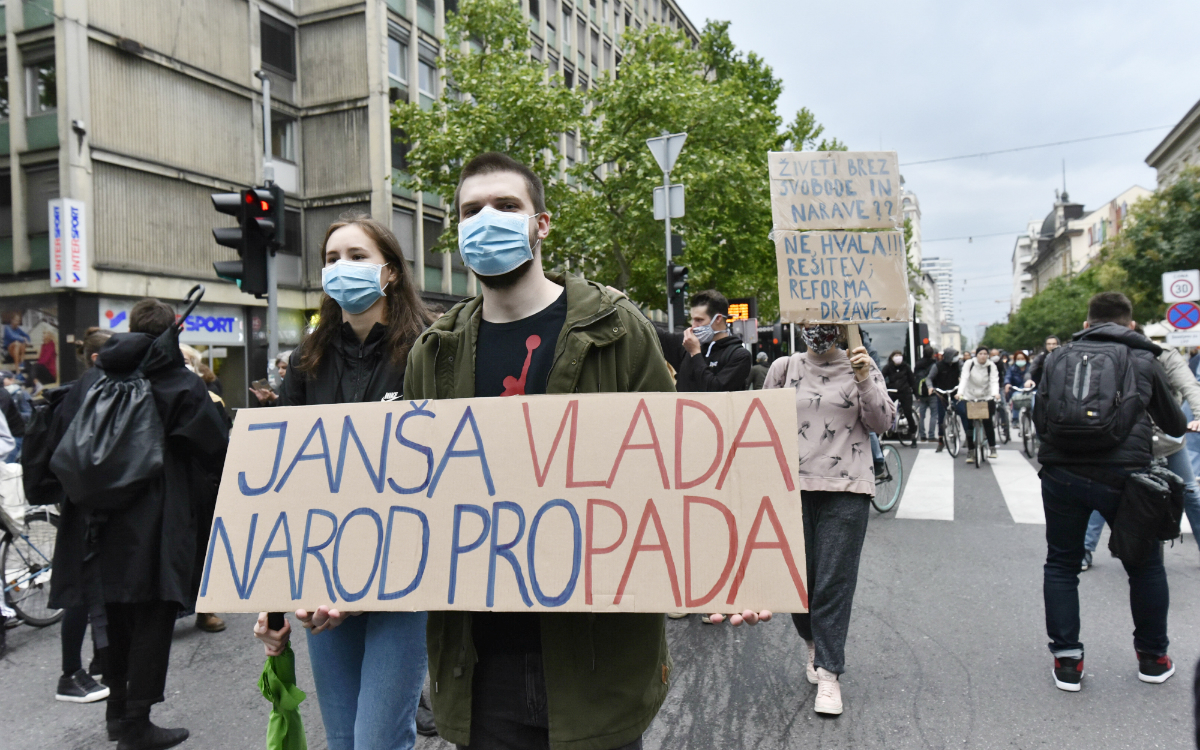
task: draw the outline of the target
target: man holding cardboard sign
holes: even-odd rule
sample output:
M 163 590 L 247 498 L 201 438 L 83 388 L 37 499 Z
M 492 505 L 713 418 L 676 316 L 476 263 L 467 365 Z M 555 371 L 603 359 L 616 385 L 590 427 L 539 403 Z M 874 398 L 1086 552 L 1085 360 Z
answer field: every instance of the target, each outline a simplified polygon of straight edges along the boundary
M 305 608 L 316 633 L 338 627 L 349 611 L 429 611 L 428 642 L 433 705 L 440 735 L 466 748 L 635 748 L 665 697 L 672 670 L 665 639 L 663 611 L 734 612 L 733 625 L 769 619 L 767 608 L 801 613 L 808 607 L 795 433 L 788 392 L 676 394 L 651 325 L 623 296 L 576 277 L 546 277 L 535 249 L 550 230 L 540 180 L 504 154 L 483 154 L 464 167 L 459 187 L 460 251 L 483 281 L 483 295 L 454 307 L 419 338 L 408 357 L 403 399 L 254 411 L 236 424 L 201 586 L 203 605 L 215 611 L 275 611 Z

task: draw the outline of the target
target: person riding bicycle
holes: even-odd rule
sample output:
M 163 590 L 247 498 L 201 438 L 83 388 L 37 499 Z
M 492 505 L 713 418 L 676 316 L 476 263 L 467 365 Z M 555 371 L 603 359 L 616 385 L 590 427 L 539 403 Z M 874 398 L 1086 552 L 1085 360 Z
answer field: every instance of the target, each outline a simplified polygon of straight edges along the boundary
M 913 409 L 913 399 L 917 386 L 917 379 L 901 351 L 897 350 L 891 353 L 886 364 L 882 367 L 881 371 L 889 391 L 895 391 L 895 396 L 899 402 L 902 413 L 907 419 L 908 433 L 914 434 L 917 423 Z
M 989 350 L 981 346 L 976 351 L 976 356 L 963 366 L 958 391 L 955 397 L 958 401 L 956 408 L 965 428 L 968 451 L 967 463 L 975 463 L 973 452 L 975 445 L 972 427 L 967 417 L 966 401 L 988 401 L 988 418 L 983 423 L 989 450 L 989 458 L 997 458 L 994 426 L 993 419 L 1000 395 L 999 384 L 999 373 L 996 363 L 990 361 Z
M 944 350 L 942 358 L 931 367 L 926 379 L 931 388 L 947 391 L 954 390 L 959 384 L 962 367 L 958 360 L 959 352 L 951 346 Z M 947 401 L 939 395 L 937 404 L 938 444 L 936 452 L 942 452 L 945 447 L 945 436 L 942 427 L 944 423 L 947 411 Z
M 1018 419 L 1018 411 L 1017 404 L 1013 402 L 1012 397 L 1013 392 L 1024 388 L 1028 375 L 1028 358 L 1024 351 L 1018 350 L 1013 356 L 1013 360 L 1003 381 L 1004 390 L 1011 408 L 1012 423 L 1016 423 Z

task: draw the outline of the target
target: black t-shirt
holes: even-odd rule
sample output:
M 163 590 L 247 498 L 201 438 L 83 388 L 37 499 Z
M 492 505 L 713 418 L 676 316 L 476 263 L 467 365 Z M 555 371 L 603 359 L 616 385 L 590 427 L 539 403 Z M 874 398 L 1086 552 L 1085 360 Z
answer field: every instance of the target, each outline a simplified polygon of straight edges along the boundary
M 475 396 L 480 397 L 544 394 L 558 338 L 566 319 L 567 305 L 565 289 L 556 301 L 542 311 L 523 319 L 508 323 L 493 323 L 481 321 L 476 347 L 475 366 Z M 476 612 L 473 617 L 472 635 L 478 654 L 540 652 L 540 626 L 537 614 L 525 612 Z M 497 576 L 514 575 L 507 563 L 499 561 Z

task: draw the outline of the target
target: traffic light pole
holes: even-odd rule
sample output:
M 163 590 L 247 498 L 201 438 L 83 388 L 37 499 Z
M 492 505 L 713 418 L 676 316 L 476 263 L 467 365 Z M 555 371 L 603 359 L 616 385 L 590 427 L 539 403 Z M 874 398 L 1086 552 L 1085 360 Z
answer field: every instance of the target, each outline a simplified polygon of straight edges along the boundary
M 274 385 L 278 380 L 278 371 L 276 360 L 279 351 L 278 336 L 278 281 L 276 248 L 273 243 L 266 258 L 267 272 L 267 312 L 268 346 L 268 380 Z M 270 187 L 274 181 L 271 141 L 271 81 L 264 71 L 260 70 L 255 74 L 262 82 L 263 158 L 263 168 L 264 184 Z

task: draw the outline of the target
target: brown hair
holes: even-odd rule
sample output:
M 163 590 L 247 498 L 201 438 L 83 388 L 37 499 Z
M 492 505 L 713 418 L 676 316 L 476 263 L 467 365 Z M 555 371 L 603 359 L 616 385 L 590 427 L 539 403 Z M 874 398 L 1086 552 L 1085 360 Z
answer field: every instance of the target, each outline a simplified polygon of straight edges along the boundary
M 372 241 L 384 256 L 387 266 L 397 274 L 387 288 L 384 324 L 388 329 L 383 345 L 394 366 L 402 367 L 412 345 L 434 318 L 417 292 L 398 240 L 388 228 L 364 212 L 345 213 L 329 226 L 321 245 L 322 255 L 331 235 L 337 230 L 350 225 L 358 226 Z M 316 329 L 298 347 L 295 366 L 299 371 L 312 375 L 316 374 L 324 355 L 336 337 L 342 324 L 342 311 L 337 302 L 327 295 L 323 295 L 319 312 L 319 322 Z
M 172 326 L 177 319 L 173 308 L 160 300 L 152 298 L 147 298 L 141 300 L 134 305 L 129 314 L 129 331 L 133 333 L 144 333 L 154 336 L 159 336 Z
M 485 152 L 473 158 L 462 168 L 454 196 L 455 216 L 459 215 L 460 207 L 460 193 L 463 182 L 470 177 L 500 172 L 510 172 L 518 174 L 524 179 L 534 211 L 540 214 L 546 212 L 544 190 L 544 186 L 540 178 L 527 166 L 505 154 L 497 152 Z
M 704 305 L 710 317 L 714 317 L 719 314 L 728 317 L 729 303 L 726 297 L 718 291 L 714 289 L 709 289 L 694 294 L 689 301 L 689 307 L 696 307 Z
M 83 338 L 76 343 L 77 352 L 83 359 L 86 370 L 93 367 L 92 355 L 96 354 L 113 335 L 112 331 L 93 326 L 87 329 Z

